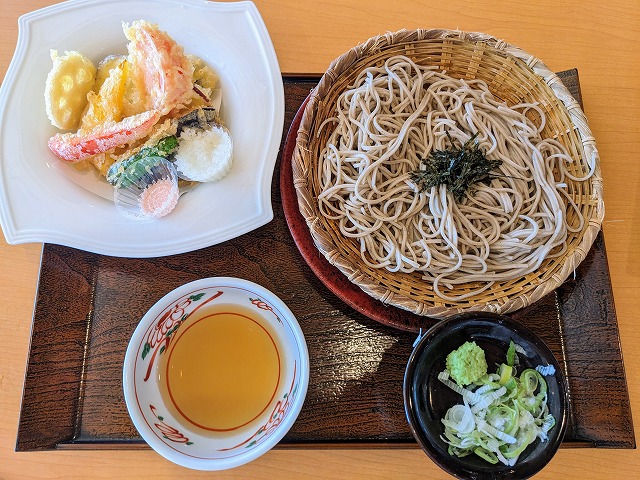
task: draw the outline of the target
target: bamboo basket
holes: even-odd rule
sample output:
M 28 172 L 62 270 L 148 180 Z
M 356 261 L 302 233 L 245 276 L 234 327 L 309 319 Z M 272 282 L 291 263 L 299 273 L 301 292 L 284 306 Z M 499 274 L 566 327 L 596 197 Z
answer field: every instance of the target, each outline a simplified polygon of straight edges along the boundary
M 485 34 L 445 30 L 404 30 L 375 37 L 345 53 L 334 61 L 311 94 L 302 116 L 292 160 L 293 179 L 297 194 L 299 207 L 318 250 L 350 280 L 369 295 L 383 302 L 422 315 L 440 317 L 465 311 L 486 311 L 508 313 L 531 304 L 551 292 L 564 282 L 586 256 L 601 227 L 604 211 L 598 152 L 583 111 L 558 77 L 539 60 L 518 48 Z M 574 160 L 573 173 L 579 175 L 595 167 L 594 174 L 586 181 L 568 183 L 567 190 L 574 200 L 585 220 L 582 231 L 568 234 L 564 255 L 546 259 L 537 270 L 518 279 L 496 283 L 480 294 L 461 301 L 445 301 L 436 294 L 421 272 L 402 273 L 368 267 L 361 259 L 358 243 L 342 235 L 337 224 L 319 214 L 317 200 L 319 189 L 316 166 L 331 129 L 319 127 L 326 118 L 333 116 L 337 98 L 352 84 L 360 71 L 369 66 L 380 65 L 388 58 L 395 55 L 406 55 L 419 65 L 435 67 L 455 78 L 484 80 L 493 94 L 510 105 L 522 102 L 538 102 L 548 118 L 542 137 L 554 137 L 567 148 Z M 454 285 L 453 295 L 478 288 L 477 283 Z M 569 208 L 567 214 L 568 223 L 575 213 Z

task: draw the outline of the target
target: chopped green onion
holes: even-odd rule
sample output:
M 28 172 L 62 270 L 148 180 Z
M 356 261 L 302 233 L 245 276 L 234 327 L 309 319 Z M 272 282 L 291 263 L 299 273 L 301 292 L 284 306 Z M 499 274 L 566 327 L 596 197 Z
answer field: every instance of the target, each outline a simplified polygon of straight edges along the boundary
M 500 364 L 495 374 L 487 374 L 466 388 L 450 380 L 450 373 L 446 369 L 437 376 L 440 381 L 462 396 L 463 402 L 450 408 L 442 420 L 445 430 L 441 438 L 447 443 L 449 454 L 461 457 L 474 454 L 492 464 L 501 463 L 512 467 L 524 450 L 538 437 L 542 442 L 547 440 L 549 431 L 556 423 L 555 418 L 549 412 L 547 401 L 547 385 L 542 374 L 536 369 L 525 369 L 518 378 L 515 367 L 520 364 L 516 353 L 523 350 L 512 341 L 506 355 L 506 363 Z
M 499 384 L 504 385 L 511 379 L 513 371 L 513 367 L 509 365 L 501 364 L 498 370 L 498 373 L 500 376 Z
M 508 367 L 509 366 L 514 366 L 515 362 L 516 355 L 515 344 L 513 341 L 511 341 L 507 351 L 506 358 Z

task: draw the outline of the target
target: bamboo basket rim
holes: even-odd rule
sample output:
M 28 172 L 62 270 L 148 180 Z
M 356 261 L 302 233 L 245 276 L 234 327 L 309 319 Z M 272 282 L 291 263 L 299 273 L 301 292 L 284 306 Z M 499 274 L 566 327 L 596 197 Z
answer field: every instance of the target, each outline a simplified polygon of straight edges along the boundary
M 366 293 L 384 303 L 396 306 L 420 315 L 439 317 L 470 311 L 487 311 L 504 314 L 528 306 L 554 290 L 568 278 L 587 255 L 602 225 L 604 210 L 599 156 L 595 141 L 582 108 L 557 75 L 540 60 L 519 48 L 485 33 L 442 29 L 417 29 L 391 32 L 373 37 L 349 50 L 334 60 L 310 94 L 307 104 L 303 112 L 292 159 L 293 181 L 300 211 L 309 229 L 316 248 L 326 259 Z M 335 233 L 319 214 L 311 180 L 314 162 L 312 144 L 316 126 L 323 120 L 315 115 L 330 103 L 326 98 L 336 93 L 332 90 L 348 77 L 353 76 L 373 58 L 385 58 L 388 49 L 402 49 L 407 52 L 427 44 L 444 46 L 442 52 L 455 52 L 455 48 L 469 48 L 477 58 L 470 60 L 468 68 L 482 68 L 482 60 L 487 56 L 498 59 L 511 70 L 497 70 L 504 77 L 516 71 L 552 92 L 554 103 L 549 107 L 563 116 L 568 131 L 567 136 L 574 136 L 573 147 L 577 149 L 579 160 L 593 166 L 593 174 L 588 180 L 588 194 L 581 195 L 579 207 L 586 210 L 585 227 L 573 241 L 572 247 L 561 257 L 561 261 L 545 262 L 534 277 L 503 283 L 472 301 L 448 302 L 439 300 L 435 295 L 402 291 L 401 284 L 408 274 L 380 275 L 367 272 L 360 259 L 335 243 Z

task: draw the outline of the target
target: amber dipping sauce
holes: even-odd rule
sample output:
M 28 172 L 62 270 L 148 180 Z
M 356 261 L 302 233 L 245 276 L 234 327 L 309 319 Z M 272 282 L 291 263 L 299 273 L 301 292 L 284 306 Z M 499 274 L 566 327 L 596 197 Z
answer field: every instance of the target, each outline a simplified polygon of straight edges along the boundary
M 281 352 L 276 335 L 268 329 L 267 323 L 249 308 L 236 305 L 223 304 L 205 307 L 193 313 L 173 338 L 158 367 L 158 376 L 163 400 L 175 417 L 189 428 L 197 427 L 205 432 L 231 432 L 248 425 L 265 412 L 276 394 L 281 380 L 282 363 Z

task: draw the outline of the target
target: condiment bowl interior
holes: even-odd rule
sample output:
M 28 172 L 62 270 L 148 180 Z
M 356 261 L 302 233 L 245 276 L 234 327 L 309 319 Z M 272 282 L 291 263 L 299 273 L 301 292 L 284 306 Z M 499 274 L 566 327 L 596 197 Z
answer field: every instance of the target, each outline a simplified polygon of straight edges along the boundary
M 543 341 L 519 323 L 506 316 L 489 313 L 466 313 L 450 317 L 440 322 L 427 331 L 417 342 L 407 364 L 403 387 L 406 416 L 413 434 L 420 446 L 431 459 L 447 472 L 459 478 L 487 479 L 528 478 L 543 468 L 552 458 L 560 445 L 567 427 L 569 399 L 564 374 L 554 355 Z M 500 463 L 493 465 L 474 454 L 461 458 L 450 455 L 447 450 L 448 445 L 441 437 L 444 433 L 444 426 L 441 421 L 450 407 L 462 403 L 462 397 L 438 380 L 438 374 L 445 369 L 447 355 L 467 341 L 473 341 L 485 351 L 489 372 L 495 372 L 497 365 L 505 362 L 505 356 L 511 340 L 522 347 L 527 354 L 519 353 L 520 371 L 540 365 L 554 365 L 555 375 L 545 377 L 548 388 L 548 402 L 549 410 L 556 420 L 556 424 L 549 432 L 549 438 L 544 442 L 537 439 L 521 454 L 514 467 L 510 467 Z

